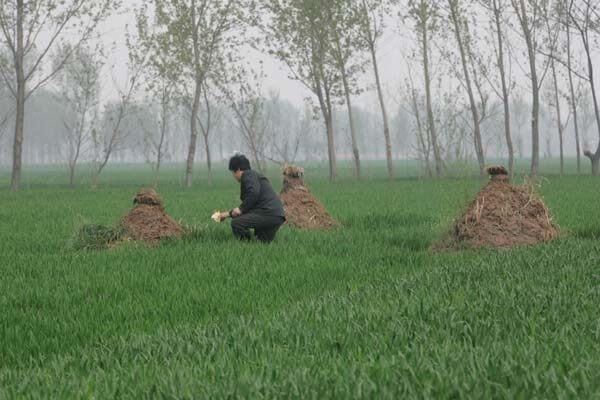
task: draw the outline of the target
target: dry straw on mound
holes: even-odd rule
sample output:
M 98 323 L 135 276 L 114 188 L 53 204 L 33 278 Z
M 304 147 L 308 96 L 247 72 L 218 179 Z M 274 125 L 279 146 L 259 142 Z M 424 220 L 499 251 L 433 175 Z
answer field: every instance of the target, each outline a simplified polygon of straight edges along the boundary
M 440 242 L 433 246 L 433 250 L 440 250 L 465 247 L 470 248 L 510 248 L 522 245 L 533 245 L 554 240 L 559 236 L 559 231 L 552 218 L 548 209 L 536 193 L 532 185 L 519 186 L 510 184 L 506 169 L 502 167 L 489 167 L 488 172 L 491 176 L 490 182 L 480 191 L 476 198 L 469 206 L 465 214 L 456 220 L 453 230 Z
M 327 212 L 324 207 L 312 194 L 303 181 L 304 171 L 302 168 L 288 166 L 283 169 L 284 180 L 281 195 L 281 199 L 284 205 L 286 217 L 289 224 L 298 228 L 305 229 L 331 229 L 339 226 L 339 223 L 332 218 Z
M 72 247 L 79 250 L 100 250 L 112 248 L 125 241 L 133 240 L 154 246 L 164 239 L 181 237 L 185 232 L 183 227 L 165 212 L 161 199 L 153 189 L 141 189 L 134 198 L 134 207 L 129 214 L 122 218 L 119 224 L 115 227 L 107 227 L 99 225 L 86 225 L 80 228 L 71 240 Z
M 134 207 L 130 213 L 121 220 L 121 224 L 127 236 L 136 241 L 142 241 L 149 244 L 156 244 L 161 240 L 168 238 L 176 238 L 181 237 L 184 233 L 184 228 L 166 213 L 161 199 L 153 189 L 143 189 L 138 192 L 134 199 Z

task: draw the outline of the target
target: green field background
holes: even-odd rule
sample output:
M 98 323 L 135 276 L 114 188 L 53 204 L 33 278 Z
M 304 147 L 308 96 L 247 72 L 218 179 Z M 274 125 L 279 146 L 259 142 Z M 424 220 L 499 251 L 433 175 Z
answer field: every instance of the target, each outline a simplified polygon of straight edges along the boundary
M 113 166 L 102 177 L 99 189 L 92 192 L 84 167 L 76 189 L 67 188 L 64 168 L 34 167 L 24 171 L 24 190 L 15 193 L 8 191 L 9 171 L 0 169 L 0 399 L 25 398 L 375 398 L 600 398 L 600 179 L 576 175 L 573 160 L 568 160 L 568 176 L 559 177 L 556 161 L 545 162 L 538 188 L 564 234 L 551 244 L 505 251 L 430 253 L 429 246 L 440 238 L 485 182 L 473 176 L 473 166 L 454 166 L 450 177 L 443 180 L 421 180 L 416 162 L 397 162 L 398 180 L 387 182 L 384 163 L 367 162 L 363 181 L 352 181 L 350 165 L 342 164 L 341 180 L 329 184 L 324 163 L 307 167 L 307 183 L 343 227 L 331 232 L 304 232 L 285 227 L 271 246 L 235 242 L 228 226 L 209 223 L 212 211 L 238 205 L 239 187 L 221 164 L 217 165 L 214 186 L 208 187 L 203 169 L 197 171 L 197 184 L 191 189 L 182 188 L 182 166 L 166 166 L 159 189 L 170 215 L 195 229 L 195 235 L 153 249 L 130 243 L 105 252 L 75 252 L 68 244 L 76 229 L 86 223 L 113 224 L 129 211 L 136 190 L 153 182 L 148 166 Z M 278 190 L 281 186 L 280 171 L 272 165 L 268 173 Z

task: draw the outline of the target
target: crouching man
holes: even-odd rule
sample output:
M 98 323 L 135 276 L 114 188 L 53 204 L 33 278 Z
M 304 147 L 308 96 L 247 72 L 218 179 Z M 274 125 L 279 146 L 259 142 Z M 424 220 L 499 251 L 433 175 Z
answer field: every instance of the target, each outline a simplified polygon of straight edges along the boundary
M 243 155 L 236 155 L 230 159 L 229 168 L 235 178 L 241 185 L 241 205 L 227 213 L 221 213 L 220 220 L 232 218 L 231 224 L 234 236 L 242 240 L 248 240 L 252 238 L 251 230 L 253 230 L 257 239 L 264 243 L 271 243 L 275 238 L 276 234 L 285 221 L 284 209 L 281 201 L 273 189 L 268 179 L 251 169 L 249 160 Z

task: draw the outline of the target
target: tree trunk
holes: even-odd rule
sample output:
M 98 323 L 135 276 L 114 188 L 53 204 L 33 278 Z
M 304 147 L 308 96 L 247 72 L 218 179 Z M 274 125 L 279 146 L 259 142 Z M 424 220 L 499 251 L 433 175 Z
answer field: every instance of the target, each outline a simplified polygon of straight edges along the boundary
M 520 4 L 522 17 L 521 23 L 527 47 L 530 68 L 532 89 L 532 120 L 531 124 L 532 128 L 532 150 L 531 171 L 531 175 L 535 177 L 539 172 L 539 120 L 540 106 L 539 83 L 536 64 L 536 54 L 533 41 L 532 30 L 527 17 L 527 11 L 525 5 L 524 0 L 520 0 Z
M 325 122 L 326 126 L 326 130 L 328 146 L 328 152 L 330 175 L 330 181 L 335 181 L 337 178 L 337 171 L 336 160 L 335 147 L 333 125 L 332 116 L 329 112 Z
M 208 135 L 203 135 L 205 148 L 207 165 L 208 173 L 207 178 L 208 176 L 208 184 L 211 185 L 213 184 L 212 163 L 211 154 Z
M 426 144 L 424 137 L 419 109 L 415 91 L 413 89 L 412 96 L 413 110 L 415 114 L 415 117 L 417 125 L 418 142 L 425 161 L 426 170 L 428 178 L 432 178 L 433 176 L 430 160 L 430 148 L 429 144 L 430 140 L 429 136 Z
M 321 85 L 318 82 L 316 92 L 319 102 L 320 107 L 324 120 L 326 131 L 328 151 L 328 156 L 330 177 L 330 181 L 334 182 L 337 178 L 337 172 L 335 148 L 332 114 L 330 98 L 328 93 L 326 93 L 327 99 L 325 99 Z
M 383 92 L 380 79 L 376 54 L 375 45 L 372 43 L 370 47 L 378 95 L 381 108 L 383 123 L 383 131 L 385 140 L 388 175 L 390 180 L 394 180 L 394 174 L 393 161 L 391 137 L 386 106 L 384 101 Z
M 190 188 L 193 184 L 193 169 L 197 145 L 198 129 L 197 122 L 197 118 L 199 110 L 199 105 L 200 97 L 201 85 L 197 83 L 195 91 L 194 99 L 191 112 L 191 130 L 190 141 L 188 149 L 188 155 L 186 165 L 186 187 Z
M 514 147 L 512 139 L 511 130 L 510 104 L 509 91 L 506 78 L 506 74 L 504 64 L 504 46 L 501 25 L 501 19 L 500 10 L 498 6 L 497 0 L 493 0 L 493 4 L 496 28 L 497 32 L 498 46 L 498 66 L 500 74 L 502 87 L 502 96 L 504 108 L 504 124 L 506 140 L 508 152 L 509 176 L 513 178 L 514 172 Z
M 473 129 L 475 150 L 478 161 L 480 172 L 480 176 L 483 177 L 486 175 L 484 154 L 481 135 L 479 112 L 476 104 L 472 87 L 464 43 L 462 42 L 462 38 L 459 17 L 457 13 L 457 0 L 449 0 L 449 4 L 457 42 L 459 49 L 466 87 L 469 99 L 473 123 Z
M 11 182 L 11 190 L 16 191 L 20 189 L 21 183 L 23 143 L 24 133 L 25 103 L 25 97 L 26 83 L 24 71 L 24 36 L 23 32 L 24 4 L 24 0 L 17 0 L 17 16 L 16 27 L 17 33 L 15 63 L 15 69 L 17 81 L 17 87 L 15 131 L 13 147 L 13 164 Z
M 576 144 L 577 166 L 577 170 L 578 174 L 581 174 L 581 150 L 579 130 L 578 111 L 577 105 L 577 101 L 575 95 L 575 90 L 573 81 L 572 62 L 571 35 L 570 29 L 570 25 L 568 23 L 566 28 L 567 50 L 567 65 L 569 82 L 570 92 L 570 98 L 571 106 L 573 114 L 574 122 L 573 120 L 574 125 L 575 139 Z M 568 21 L 569 16 L 565 19 Z
M 360 179 L 361 175 L 361 165 L 360 154 L 357 142 L 357 137 L 355 124 L 354 120 L 350 92 L 350 90 L 347 79 L 346 72 L 343 68 L 342 71 L 342 78 L 346 100 L 348 112 L 352 146 L 353 153 L 354 167 L 354 173 L 356 179 Z
M 595 86 L 595 82 L 594 71 L 589 42 L 585 36 L 584 38 L 584 46 L 586 53 L 588 65 L 588 73 L 591 90 L 593 101 L 596 121 L 599 137 L 599 141 L 598 146 L 595 153 L 588 155 L 592 162 L 592 175 L 596 176 L 600 174 L 599 166 L 600 160 L 600 112 L 596 90 Z M 584 35 L 583 31 L 581 35 Z
M 195 1 L 192 1 L 191 10 L 191 21 L 193 28 L 192 37 L 194 57 L 195 79 L 195 85 L 194 98 L 191 113 L 190 123 L 191 127 L 190 136 L 190 141 L 188 149 L 188 154 L 186 164 L 186 179 L 185 184 L 189 189 L 193 184 L 193 169 L 197 144 L 198 130 L 197 121 L 200 104 L 200 98 L 203 81 L 203 76 L 200 70 L 200 52 L 199 48 L 200 44 L 200 39 L 198 36 L 198 27 L 196 19 L 196 10 Z
M 429 69 L 428 39 L 427 30 L 428 28 L 425 25 L 422 29 L 422 45 L 423 59 L 424 75 L 427 107 L 428 127 L 427 126 L 433 149 L 435 161 L 436 176 L 440 178 L 443 174 L 443 163 L 437 137 L 435 126 L 435 122 L 433 113 L 430 76 Z
M 558 83 L 556 71 L 555 62 L 553 58 L 551 60 L 551 68 L 553 80 L 555 101 L 556 103 L 557 120 L 558 128 L 559 139 L 560 149 L 560 175 L 563 176 L 564 174 L 564 156 L 563 133 L 563 129 L 560 102 L 558 87 Z
M 69 186 L 72 188 L 76 187 L 75 186 L 74 182 L 75 178 L 75 166 L 76 165 L 73 164 L 69 165 Z

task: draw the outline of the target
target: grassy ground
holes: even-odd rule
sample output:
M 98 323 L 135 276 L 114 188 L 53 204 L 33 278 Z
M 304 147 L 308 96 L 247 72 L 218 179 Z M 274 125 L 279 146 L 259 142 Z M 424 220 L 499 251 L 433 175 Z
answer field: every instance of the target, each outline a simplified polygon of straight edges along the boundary
M 285 227 L 272 246 L 234 242 L 227 227 L 207 223 L 212 210 L 237 204 L 238 186 L 223 172 L 212 190 L 201 183 L 189 191 L 178 186 L 179 170 L 166 171 L 160 191 L 172 216 L 202 228 L 196 237 L 150 249 L 129 244 L 107 252 L 74 252 L 66 244 L 78 225 L 87 222 L 111 224 L 128 211 L 134 192 L 151 180 L 141 167 L 109 170 L 99 191 L 66 188 L 58 170 L 30 169 L 25 176 L 29 189 L 16 194 L 6 191 L 7 172 L 0 172 L 0 284 L 0 398 L 157 398 L 404 398 L 600 398 L 600 181 L 589 177 L 544 178 L 541 191 L 566 235 L 553 244 L 504 252 L 491 251 L 432 254 L 427 250 L 482 184 L 474 179 L 427 181 L 406 178 L 387 184 L 377 166 L 370 166 L 371 181 L 327 183 L 322 170 L 312 171 L 311 187 L 345 228 L 332 232 L 300 232 Z

